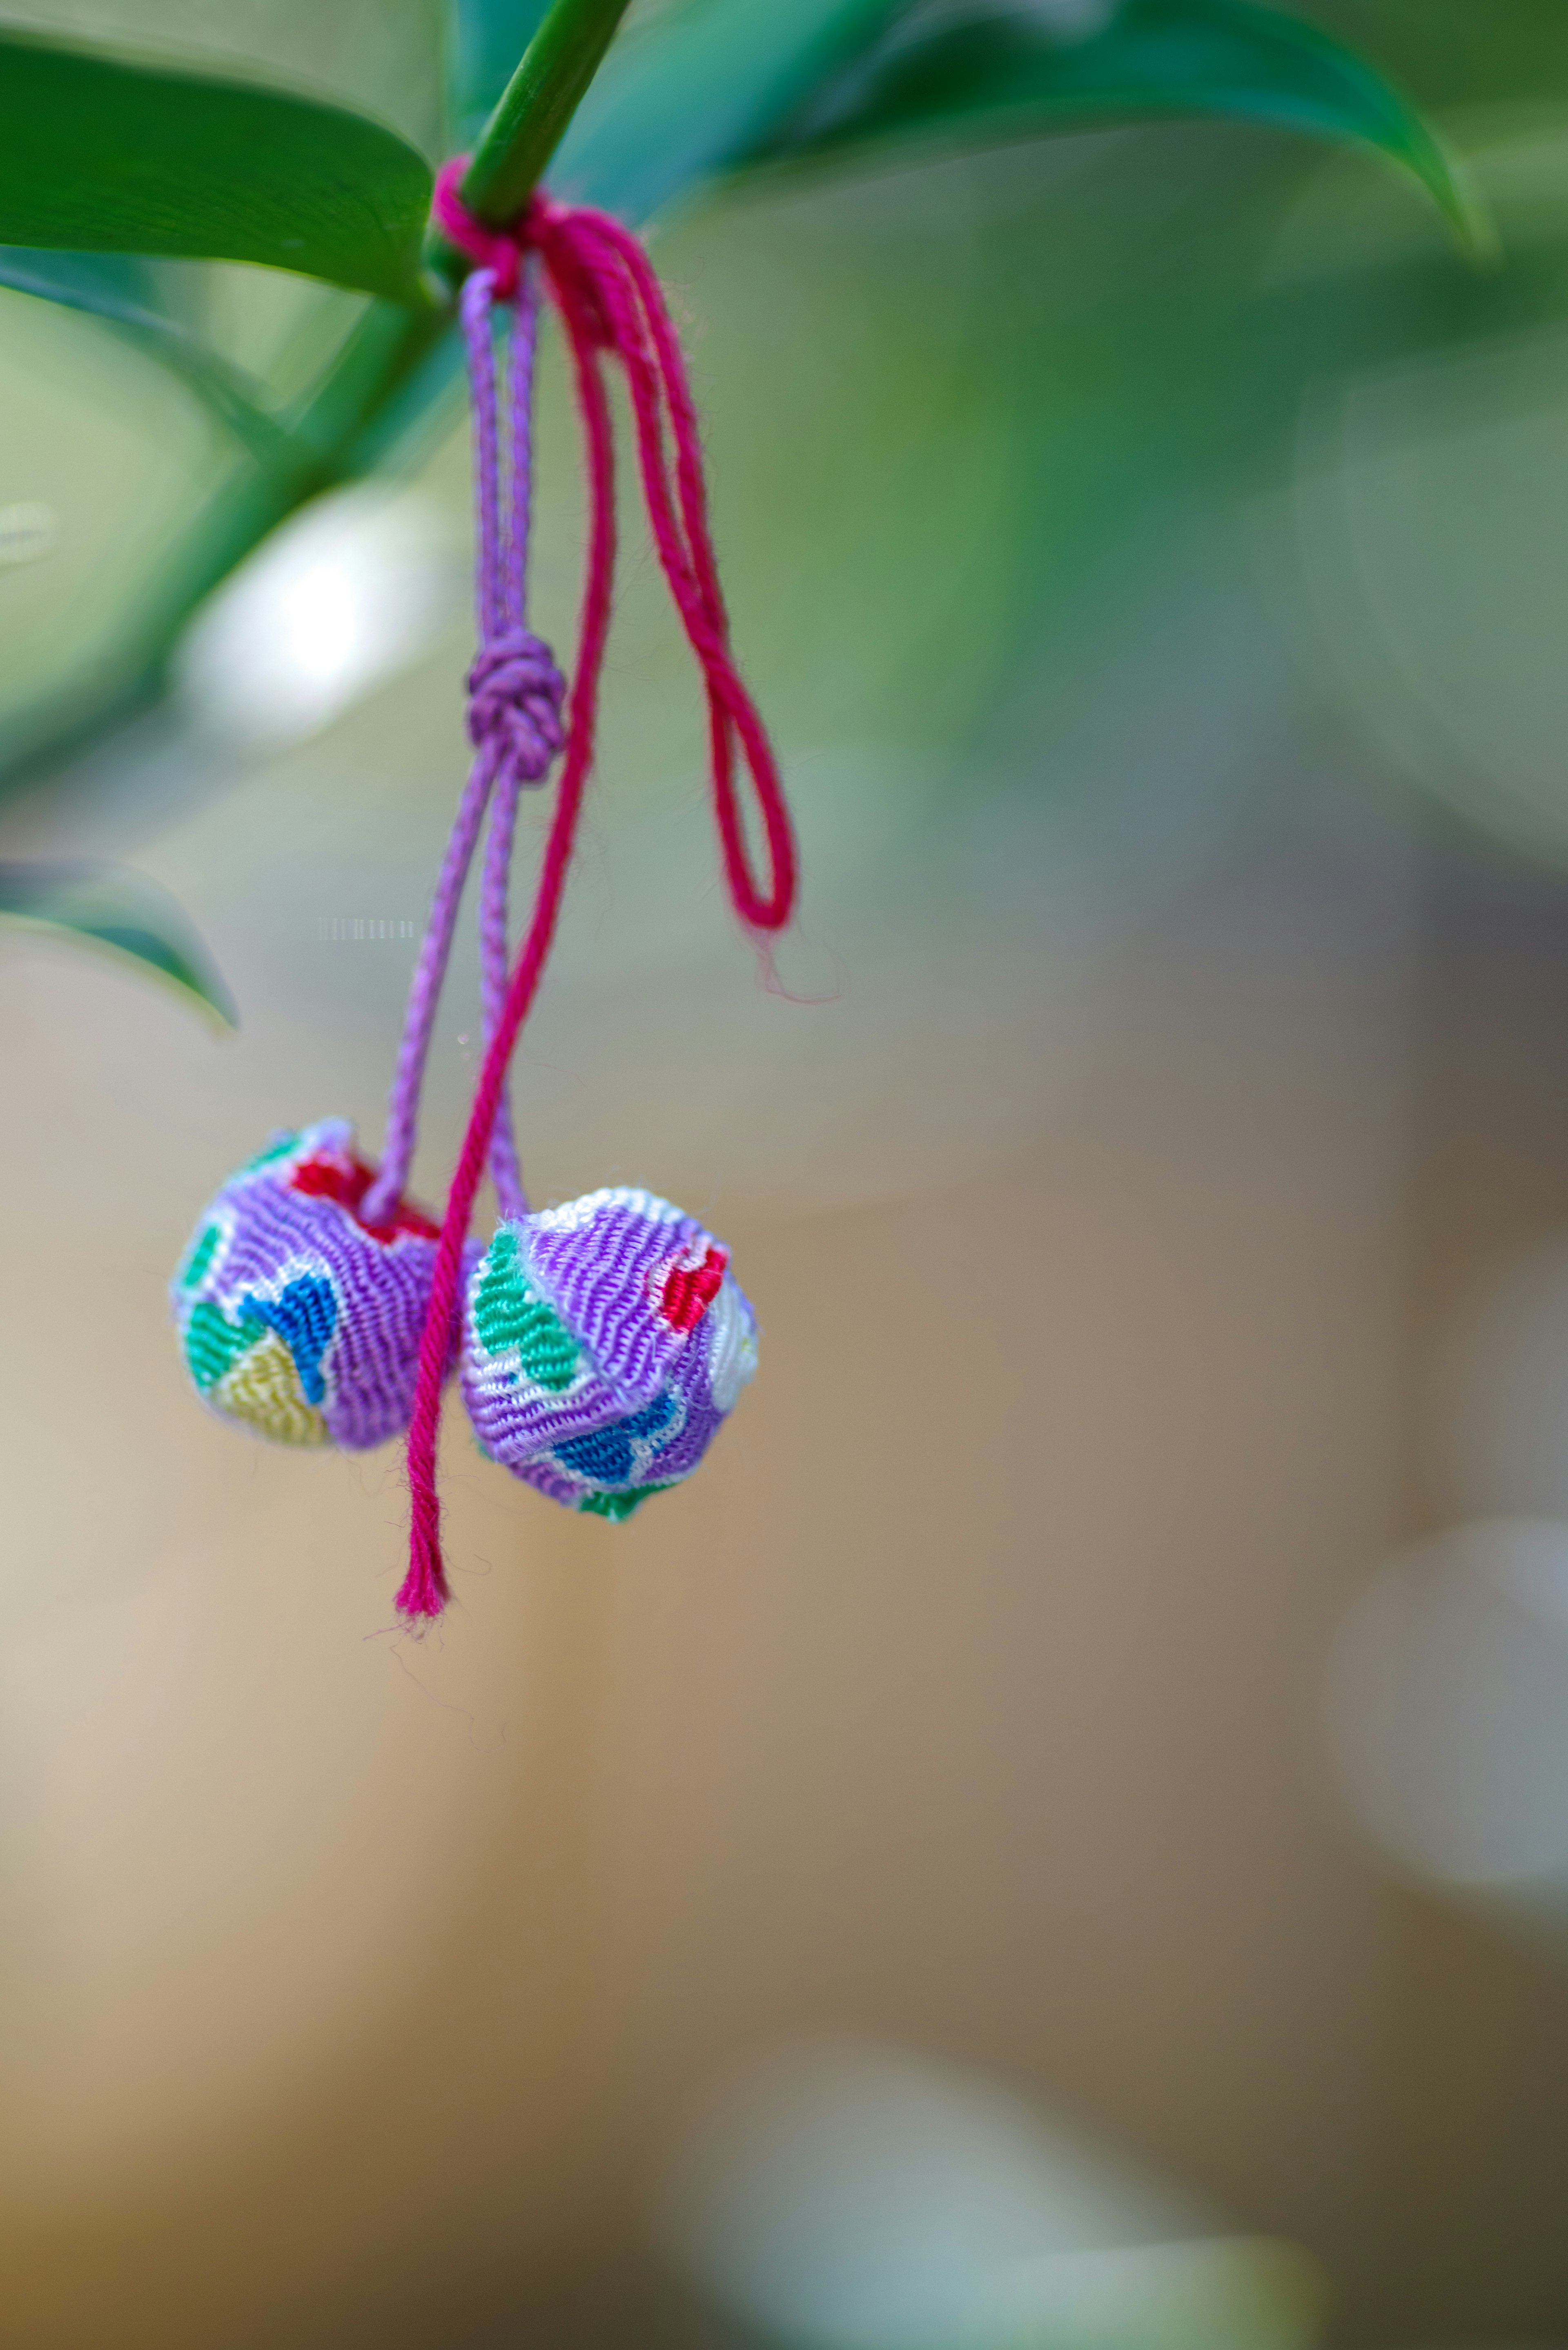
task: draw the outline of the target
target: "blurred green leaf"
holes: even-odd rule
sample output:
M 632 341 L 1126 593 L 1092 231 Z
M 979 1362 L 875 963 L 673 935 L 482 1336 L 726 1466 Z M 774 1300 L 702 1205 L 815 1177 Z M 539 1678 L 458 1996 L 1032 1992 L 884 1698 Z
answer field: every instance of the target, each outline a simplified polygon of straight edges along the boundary
M 1103 30 L 1076 39 L 1018 7 L 992 7 L 900 30 L 877 53 L 806 104 L 788 130 L 759 151 L 770 156 L 843 152 L 873 141 L 926 133 L 971 141 L 1169 115 L 1222 114 L 1372 145 L 1407 169 L 1428 189 L 1463 239 L 1481 243 L 1480 223 L 1431 130 L 1419 115 L 1369 64 L 1301 18 L 1241 0 L 1128 0 Z
M 168 980 L 228 1027 L 237 1024 L 234 1005 L 193 929 L 176 904 L 143 878 L 110 865 L 86 863 L 0 863 L 0 924 L 10 922 L 68 933 L 110 950 Z
M 96 254 L 161 254 L 265 264 L 406 302 L 417 299 L 421 244 L 432 182 L 425 160 L 394 133 L 365 117 L 275 89 L 144 68 L 8 32 L 0 36 L 0 109 L 6 132 L 0 148 L 0 237 L 5 244 Z
M 153 264 L 140 255 L 57 252 L 30 246 L 0 246 L 0 283 L 109 319 L 142 328 L 154 328 L 169 323 L 159 293 Z
M 271 463 L 286 446 L 286 435 L 260 406 L 255 387 L 163 307 L 153 265 L 138 255 L 53 253 L 41 248 L 0 246 L 0 286 L 25 292 L 94 316 L 169 367 L 190 385 L 261 463 Z
M 472 146 L 546 13 L 549 0 L 456 0 L 449 19 L 448 62 L 449 112 L 455 144 L 461 149 Z
M 706 178 L 742 161 L 827 78 L 835 78 L 875 43 L 901 7 L 901 0 L 684 0 L 618 43 L 582 104 L 548 176 L 555 192 L 572 201 L 595 203 L 637 224 Z

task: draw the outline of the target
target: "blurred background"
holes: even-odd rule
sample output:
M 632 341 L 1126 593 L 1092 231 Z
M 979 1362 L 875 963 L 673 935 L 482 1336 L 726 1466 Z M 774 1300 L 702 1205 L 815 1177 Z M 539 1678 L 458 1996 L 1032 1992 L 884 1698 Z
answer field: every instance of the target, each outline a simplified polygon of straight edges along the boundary
M 415 942 L 462 770 L 469 453 L 452 403 L 390 474 L 306 509 L 198 616 L 174 702 L 5 805 L 0 857 L 110 857 L 162 884 L 195 918 L 242 1011 L 231 1040 L 124 965 L 19 930 L 0 934 L 5 1349 L 0 1363 L 0 2340 L 61 2350 L 670 2345 L 670 2350 L 1560 2350 L 1568 2334 L 1568 27 L 1555 0 L 1327 0 L 1310 8 L 1428 109 L 1493 210 L 1500 265 L 1459 259 L 1433 208 L 1382 163 L 1262 128 L 1177 123 L 752 182 L 670 217 L 655 244 L 691 347 L 739 646 L 785 756 L 805 861 L 804 918 L 766 988 L 717 888 L 691 678 L 632 518 L 588 843 L 514 1089 L 535 1197 L 641 1181 L 715 1225 L 763 1318 L 763 1375 L 701 1478 L 621 1528 L 553 1513 L 446 1429 L 456 1607 L 422 1644 L 393 1626 L 406 1503 L 400 1460 L 297 1457 L 245 1444 L 197 1407 L 168 1328 L 163 1288 L 202 1201 L 276 1127 L 346 1113 L 374 1149 Z M 87 317 L 0 291 L 0 719 L 78 671 L 160 571 L 223 460 L 211 417 L 178 382 Z M 434 0 L 63 0 L 28 20 L 336 94 L 441 151 Z M 258 270 L 164 267 L 234 365 L 282 382 L 357 299 Z M 541 380 L 540 625 L 570 645 L 580 523 L 570 406 L 553 341 Z M 475 1070 L 472 957 L 450 988 L 421 1163 L 440 1194 Z

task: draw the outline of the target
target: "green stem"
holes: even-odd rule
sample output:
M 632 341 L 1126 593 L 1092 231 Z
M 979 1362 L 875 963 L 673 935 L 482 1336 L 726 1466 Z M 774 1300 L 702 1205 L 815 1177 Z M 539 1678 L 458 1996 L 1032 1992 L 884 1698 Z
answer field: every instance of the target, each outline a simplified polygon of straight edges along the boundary
M 348 472 L 354 444 L 400 390 L 452 324 L 449 312 L 432 307 L 414 312 L 397 305 L 377 302 L 367 310 L 302 411 L 290 421 L 292 441 L 310 452 L 333 480 Z
M 462 186 L 462 202 L 481 219 L 501 227 L 519 214 L 534 192 L 589 85 L 628 7 L 628 0 L 555 0 L 488 120 Z

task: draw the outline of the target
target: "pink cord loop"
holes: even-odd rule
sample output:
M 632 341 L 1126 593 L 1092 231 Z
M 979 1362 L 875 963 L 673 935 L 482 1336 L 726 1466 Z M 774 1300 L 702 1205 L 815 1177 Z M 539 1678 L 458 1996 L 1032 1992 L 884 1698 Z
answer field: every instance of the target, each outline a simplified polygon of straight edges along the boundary
M 523 785 L 541 784 L 564 743 L 565 681 L 543 641 L 523 628 L 505 630 L 483 647 L 468 672 L 468 733 L 476 748 L 491 750 L 499 772 L 505 768 Z
M 491 269 L 494 276 L 493 294 L 498 300 L 509 301 L 516 293 L 521 262 L 519 244 L 511 231 L 495 231 L 481 222 L 462 205 L 458 192 L 472 159 L 463 155 L 448 161 L 437 172 L 431 203 L 431 220 L 447 240 L 479 267 Z
M 753 931 L 775 932 L 790 920 L 797 888 L 794 832 L 772 743 L 731 651 L 728 619 L 709 525 L 700 429 L 680 347 L 659 283 L 639 240 L 609 214 L 592 208 L 566 205 L 539 192 L 509 233 L 495 233 L 465 210 L 458 192 L 466 165 L 458 158 L 438 174 L 433 217 L 451 241 L 483 267 L 515 274 L 521 252 L 537 250 L 578 359 L 598 369 L 602 353 L 620 360 L 630 393 L 646 504 L 659 559 L 703 681 L 709 712 L 711 785 L 725 878 L 737 914 Z M 737 754 L 752 778 L 767 869 L 765 880 L 756 873 L 737 785 Z
M 520 226 L 521 242 L 538 250 L 570 333 L 592 352 L 606 351 L 620 360 L 630 393 L 646 504 L 659 559 L 702 678 L 709 708 L 711 791 L 726 879 L 737 914 L 752 929 L 770 933 L 784 927 L 793 914 L 798 878 L 793 828 L 774 753 L 757 708 L 734 662 L 709 522 L 700 427 L 681 348 L 659 282 L 639 240 L 609 214 L 591 208 L 566 206 L 539 194 Z M 737 750 L 752 779 L 768 869 L 763 881 L 754 868 L 736 785 Z

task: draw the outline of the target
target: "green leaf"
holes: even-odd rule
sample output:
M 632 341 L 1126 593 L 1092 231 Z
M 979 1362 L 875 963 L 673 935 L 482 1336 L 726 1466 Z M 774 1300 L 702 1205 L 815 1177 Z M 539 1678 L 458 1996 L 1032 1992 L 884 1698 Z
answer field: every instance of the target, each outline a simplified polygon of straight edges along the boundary
M 61 252 L 26 246 L 0 246 L 0 284 L 118 322 L 151 329 L 169 323 L 160 297 L 153 264 L 142 255 Z
M 432 182 L 425 161 L 393 132 L 363 116 L 279 90 L 143 68 L 8 32 L 0 36 L 0 243 L 81 253 L 171 255 L 267 265 L 403 301 L 417 301 L 421 244 Z
M 810 100 L 784 134 L 759 146 L 758 156 L 842 153 L 873 141 L 919 134 L 971 142 L 1161 116 L 1220 114 L 1372 145 L 1410 172 L 1430 192 L 1462 239 L 1475 246 L 1483 241 L 1480 224 L 1434 135 L 1417 113 L 1369 64 L 1301 18 L 1241 0 L 1129 0 L 1101 31 L 1075 40 L 1017 7 L 996 7 L 899 32 L 876 55 Z
M 0 863 L 0 921 L 67 932 L 127 958 L 171 983 L 230 1028 L 238 1021 L 233 1001 L 191 924 L 176 904 L 144 878 L 108 864 L 84 863 Z
M 572 201 L 595 203 L 638 223 L 705 179 L 744 160 L 827 78 L 834 78 L 877 41 L 899 10 L 900 0 L 685 0 L 617 43 L 579 110 L 548 175 L 553 191 Z

